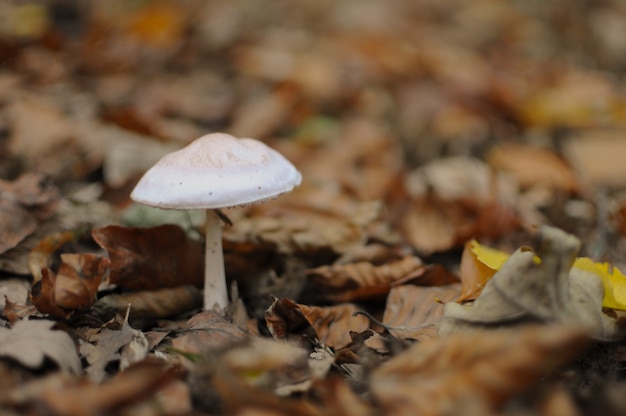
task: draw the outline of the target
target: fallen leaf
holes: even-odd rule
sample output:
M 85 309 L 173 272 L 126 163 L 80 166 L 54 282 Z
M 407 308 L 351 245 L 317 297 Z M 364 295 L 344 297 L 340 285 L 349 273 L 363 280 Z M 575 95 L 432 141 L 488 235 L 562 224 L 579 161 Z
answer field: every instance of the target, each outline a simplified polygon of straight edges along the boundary
M 125 227 L 113 225 L 92 229 L 92 235 L 95 241 L 108 252 L 111 264 L 109 283 L 128 289 L 145 290 L 173 287 L 189 284 L 199 287 L 203 286 L 204 268 L 204 250 L 202 244 L 189 238 L 185 232 L 180 227 L 173 225 L 165 225 L 149 228 Z
M 484 286 L 495 273 L 508 258 L 510 254 L 481 245 L 475 240 L 471 240 L 465 244 L 461 260 L 460 269 L 460 274 L 462 285 L 462 292 L 456 302 L 461 302 L 475 299 L 481 292 Z
M 488 237 L 496 238 L 518 228 L 521 221 L 516 209 L 516 205 L 518 189 L 515 183 L 506 175 L 492 171 L 489 166 L 475 159 L 463 157 L 451 157 L 432 162 L 413 171 L 405 176 L 405 186 L 410 199 L 399 223 L 407 240 L 421 252 L 428 253 L 447 250 L 472 238 Z
M 187 321 L 182 330 L 180 335 L 172 340 L 172 346 L 177 350 L 194 354 L 221 349 L 242 341 L 247 338 L 247 334 L 239 328 L 228 321 L 221 315 L 211 311 L 205 311 L 195 315 Z
M 486 415 L 497 414 L 508 401 L 577 356 L 590 343 L 585 330 L 575 327 L 549 325 L 545 326 L 531 326 L 509 330 L 475 331 L 467 333 L 450 335 L 439 339 L 420 342 L 373 370 L 369 382 L 372 393 L 384 414 L 404 415 L 479 414 Z
M 389 291 L 393 282 L 414 278 L 424 273 L 425 266 L 420 259 L 414 256 L 406 256 L 400 259 L 393 260 L 383 264 L 375 265 L 369 262 L 362 262 L 339 264 L 328 266 L 323 266 L 308 270 L 307 275 L 310 281 L 317 286 L 326 291 L 323 296 L 328 299 L 339 302 L 380 297 L 386 295 Z
M 20 320 L 11 328 L 0 327 L 0 356 L 13 359 L 25 366 L 32 369 L 39 369 L 44 363 L 44 357 L 48 358 L 58 365 L 61 370 L 79 375 L 82 371 L 82 366 L 76 350 L 76 346 L 71 338 L 66 332 L 52 329 L 56 322 L 45 320 Z
M 537 186 L 544 186 L 554 189 L 560 189 L 567 192 L 577 192 L 581 190 L 581 186 L 570 166 L 552 150 L 528 145 L 513 143 L 508 143 L 492 148 L 487 156 L 488 163 L 496 169 L 507 172 L 513 175 L 522 187 L 527 188 Z
M 59 190 L 48 177 L 42 174 L 26 173 L 11 181 L 0 180 L 0 227 L 0 231 L 4 237 L 0 243 L 0 254 L 15 248 L 28 237 L 36 233 L 38 225 L 55 214 L 60 198 Z M 2 257 L 10 258 L 10 253 Z
M 604 296 L 602 302 L 602 307 L 619 310 L 626 310 L 626 277 L 618 268 L 613 266 L 608 263 L 597 263 L 588 258 L 577 258 L 572 268 L 583 270 L 591 273 L 599 277 L 602 281 L 604 288 Z
M 369 322 L 367 318 L 363 316 L 353 316 L 358 309 L 357 305 L 346 303 L 340 305 L 326 307 L 310 306 L 299 304 L 297 307 L 309 323 L 315 330 L 318 338 L 323 344 L 336 349 L 341 348 L 351 343 L 350 332 L 361 332 L 369 328 Z
M 180 371 L 162 360 L 154 358 L 149 358 L 133 365 L 102 383 L 96 383 L 84 378 L 72 378 L 59 374 L 29 382 L 6 392 L 3 405 L 26 411 L 39 412 L 44 409 L 54 414 L 61 414 L 71 416 L 81 416 L 93 414 L 120 414 L 131 405 L 158 395 L 160 390 L 169 383 L 181 377 Z
M 509 254 L 480 244 L 473 240 L 466 244 L 461 263 L 461 276 L 464 287 L 462 296 L 456 301 L 460 302 L 473 299 L 480 293 L 484 285 L 496 272 L 509 257 Z M 572 268 L 591 273 L 600 278 L 604 287 L 603 307 L 618 310 L 626 310 L 626 278 L 619 269 L 608 263 L 599 263 L 585 257 L 579 257 L 574 261 Z M 539 261 L 538 256 L 535 261 Z
M 566 158 L 570 162 L 580 175 L 582 179 L 593 185 L 601 185 L 618 188 L 625 185 L 626 169 L 621 156 L 626 152 L 626 143 L 623 139 L 625 132 L 621 129 L 591 129 L 570 138 L 564 142 L 563 152 Z
M 40 312 L 49 314 L 52 316 L 65 319 L 72 315 L 73 311 L 79 309 L 88 309 L 96 300 L 99 286 L 107 278 L 109 270 L 109 260 L 104 257 L 90 253 L 67 253 L 61 255 L 61 261 L 57 273 L 47 267 L 41 269 L 41 280 L 34 283 L 31 289 L 31 300 Z
M 592 336 L 599 339 L 612 339 L 620 335 L 616 319 L 602 312 L 602 302 L 604 291 L 602 281 L 593 273 L 572 267 L 581 243 L 574 237 L 558 229 L 545 226 L 541 229 L 541 244 L 536 255 L 531 251 L 519 249 L 508 259 L 485 286 L 480 295 L 470 306 L 463 306 L 453 302 L 446 303 L 443 319 L 439 329 L 440 334 L 448 333 L 462 328 L 511 323 L 526 320 L 555 321 L 587 327 Z
M 389 293 L 382 321 L 388 331 L 398 339 L 411 339 L 420 341 L 437 337 L 437 325 L 443 316 L 444 304 L 455 299 L 458 295 L 460 288 L 458 284 L 444 286 L 426 287 L 407 285 L 395 287 Z
M 202 292 L 194 286 L 188 285 L 184 285 L 173 288 L 166 288 L 157 290 L 139 291 L 117 294 L 109 294 L 101 298 L 92 305 L 89 313 L 97 316 L 106 321 L 117 314 L 123 314 L 130 304 L 130 320 L 147 318 L 152 319 L 167 318 L 179 315 L 185 312 L 202 306 Z
M 99 382 L 105 379 L 106 373 L 105 369 L 110 370 L 113 366 L 121 371 L 133 363 L 143 360 L 147 355 L 148 342 L 144 334 L 140 331 L 132 328 L 125 320 L 120 330 L 115 330 L 103 328 L 98 332 L 87 339 L 80 346 L 81 355 L 87 360 L 88 365 L 86 371 L 92 381 Z

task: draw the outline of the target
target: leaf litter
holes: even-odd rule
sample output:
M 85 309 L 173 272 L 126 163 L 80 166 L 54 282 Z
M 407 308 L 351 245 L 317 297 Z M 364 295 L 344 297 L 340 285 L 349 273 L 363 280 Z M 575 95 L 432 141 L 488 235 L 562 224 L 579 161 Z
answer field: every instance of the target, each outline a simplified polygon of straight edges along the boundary
M 618 79 L 624 64 L 626 17 L 615 0 L 596 4 L 396 1 L 263 2 L 195 1 L 100 2 L 6 2 L 1 8 L 0 49 L 0 271 L 0 306 L 0 408 L 10 414 L 295 414 L 572 414 L 623 413 L 623 351 L 625 220 L 622 147 L 626 102 Z M 200 310 L 203 269 L 202 216 L 141 211 L 127 197 L 138 178 L 161 156 L 212 130 L 262 139 L 288 157 L 303 174 L 304 184 L 293 192 L 266 203 L 229 210 L 223 241 L 231 303 L 224 314 Z

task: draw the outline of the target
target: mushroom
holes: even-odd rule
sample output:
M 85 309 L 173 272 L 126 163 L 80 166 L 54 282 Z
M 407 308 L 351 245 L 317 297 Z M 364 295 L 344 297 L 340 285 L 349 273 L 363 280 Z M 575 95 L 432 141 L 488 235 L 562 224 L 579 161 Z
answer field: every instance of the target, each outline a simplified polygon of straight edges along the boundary
M 225 276 L 222 245 L 221 219 L 216 210 L 260 202 L 290 191 L 301 183 L 301 174 L 286 158 L 260 141 L 249 138 L 239 138 L 223 133 L 212 133 L 198 138 L 187 146 L 163 157 L 145 173 L 131 193 L 131 198 L 140 203 L 154 207 L 179 210 L 206 209 L 204 310 L 216 308 L 223 310 L 229 304 Z

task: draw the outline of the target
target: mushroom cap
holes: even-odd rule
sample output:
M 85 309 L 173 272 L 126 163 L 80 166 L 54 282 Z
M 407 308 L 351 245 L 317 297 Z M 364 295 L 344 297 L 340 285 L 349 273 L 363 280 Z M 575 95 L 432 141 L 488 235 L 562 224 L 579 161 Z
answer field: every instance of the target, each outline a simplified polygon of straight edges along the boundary
M 150 206 L 168 209 L 211 209 L 231 207 L 248 204 L 271 198 L 291 190 L 301 182 L 301 174 L 286 158 L 260 141 L 249 138 L 239 138 L 223 133 L 213 133 L 198 138 L 187 146 L 163 157 L 151 168 L 142 177 L 130 195 L 133 200 Z

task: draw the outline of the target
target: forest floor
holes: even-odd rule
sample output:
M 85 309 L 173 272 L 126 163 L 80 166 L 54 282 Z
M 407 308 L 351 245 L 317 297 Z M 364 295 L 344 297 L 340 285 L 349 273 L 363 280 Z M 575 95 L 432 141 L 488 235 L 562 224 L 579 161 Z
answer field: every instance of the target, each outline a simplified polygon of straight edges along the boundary
M 623 80 L 626 63 L 626 8 L 619 0 L 538 2 L 402 0 L 238 1 L 8 0 L 0 5 L 0 410 L 5 415 L 544 415 L 626 415 L 625 363 L 626 255 L 626 99 Z M 133 202 L 129 195 L 141 176 L 161 158 L 211 131 L 259 139 L 283 154 L 302 173 L 302 185 L 272 200 L 223 211 L 223 251 L 231 303 L 223 310 L 203 308 L 204 212 L 153 209 Z

